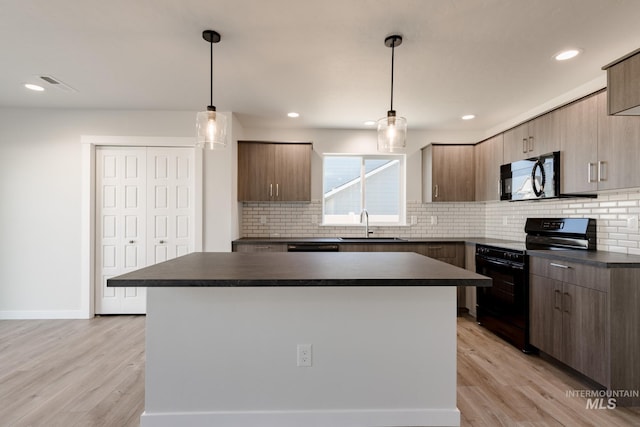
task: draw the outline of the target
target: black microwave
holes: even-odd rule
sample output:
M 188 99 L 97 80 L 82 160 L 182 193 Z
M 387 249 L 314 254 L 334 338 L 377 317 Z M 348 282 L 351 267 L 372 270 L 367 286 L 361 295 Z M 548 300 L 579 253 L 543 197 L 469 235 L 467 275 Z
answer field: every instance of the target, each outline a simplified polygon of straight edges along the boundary
M 503 165 L 500 168 L 500 200 L 507 200 L 511 201 L 553 198 L 560 197 L 560 151 L 555 152 Z

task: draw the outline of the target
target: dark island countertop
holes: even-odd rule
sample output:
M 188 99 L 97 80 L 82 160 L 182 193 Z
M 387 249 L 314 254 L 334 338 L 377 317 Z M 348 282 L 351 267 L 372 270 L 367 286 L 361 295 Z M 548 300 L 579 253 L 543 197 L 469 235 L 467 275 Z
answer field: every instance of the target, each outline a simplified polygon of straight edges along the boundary
M 492 286 L 490 278 L 414 253 L 384 252 L 316 253 L 237 253 L 199 252 L 190 254 L 109 279 L 106 285 L 110 287 L 226 287 L 345 286 Z

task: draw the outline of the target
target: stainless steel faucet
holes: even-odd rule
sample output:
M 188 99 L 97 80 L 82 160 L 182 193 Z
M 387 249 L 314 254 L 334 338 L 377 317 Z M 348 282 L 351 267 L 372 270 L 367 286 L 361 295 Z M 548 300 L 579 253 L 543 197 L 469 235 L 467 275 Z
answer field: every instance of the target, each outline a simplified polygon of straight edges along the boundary
M 360 216 L 360 223 L 364 222 L 363 221 L 363 217 L 364 215 L 365 223 L 365 238 L 369 238 L 369 235 L 373 233 L 372 231 L 369 231 L 369 215 L 367 210 L 366 209 L 362 209 Z

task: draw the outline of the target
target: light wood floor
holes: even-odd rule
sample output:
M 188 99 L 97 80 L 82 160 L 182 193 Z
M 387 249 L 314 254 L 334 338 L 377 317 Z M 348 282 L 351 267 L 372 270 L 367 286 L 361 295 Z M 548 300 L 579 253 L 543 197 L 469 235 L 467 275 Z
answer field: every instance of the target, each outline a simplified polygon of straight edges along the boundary
M 83 320 L 0 320 L 0 427 L 77 427 L 137 427 L 144 404 L 144 316 L 114 316 Z M 539 357 L 526 355 L 475 324 L 471 318 L 458 318 L 458 406 L 462 414 L 462 426 L 527 426 L 640 426 L 640 408 L 607 410 L 586 409 L 586 399 L 566 396 L 566 391 L 586 389 L 585 384 Z
M 0 426 L 5 427 L 77 427 L 109 426 L 118 427 L 138 426 L 144 405 L 144 316 L 110 316 L 84 320 L 0 320 Z

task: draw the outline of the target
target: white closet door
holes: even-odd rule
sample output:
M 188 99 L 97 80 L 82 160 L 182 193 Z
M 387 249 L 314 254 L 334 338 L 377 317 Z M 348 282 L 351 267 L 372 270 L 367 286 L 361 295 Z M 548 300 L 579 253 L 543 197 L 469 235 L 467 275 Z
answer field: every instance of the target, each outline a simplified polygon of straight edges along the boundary
M 106 288 L 106 282 L 108 278 L 192 252 L 195 245 L 195 217 L 194 202 L 195 198 L 194 151 L 190 148 L 120 147 L 96 147 L 96 284 L 95 307 L 96 314 L 146 314 L 146 288 Z
M 147 152 L 147 230 L 148 240 L 147 263 L 149 265 L 164 261 L 190 253 L 194 250 L 194 167 L 194 154 L 193 149 L 185 148 L 149 148 Z
M 145 266 L 147 241 L 146 230 L 146 199 L 147 193 L 146 152 L 145 148 L 121 148 L 97 147 L 96 152 L 96 297 L 96 314 L 137 314 L 146 312 L 146 288 L 107 288 L 106 283 L 107 279 Z

